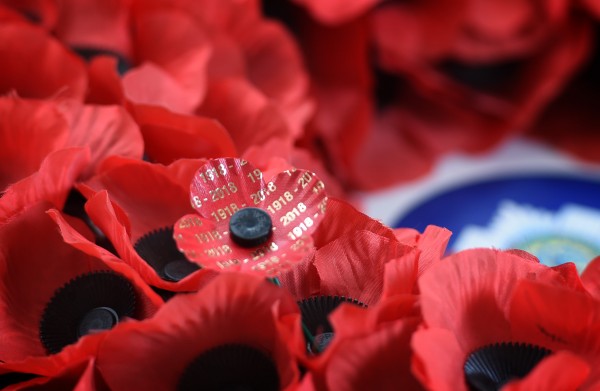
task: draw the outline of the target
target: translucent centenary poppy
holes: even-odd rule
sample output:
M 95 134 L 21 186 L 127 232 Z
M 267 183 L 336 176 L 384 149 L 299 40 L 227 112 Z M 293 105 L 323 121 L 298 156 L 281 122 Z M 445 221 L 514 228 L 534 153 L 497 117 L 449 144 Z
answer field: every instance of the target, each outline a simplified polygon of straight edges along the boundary
M 150 285 L 168 291 L 195 291 L 209 278 L 213 276 L 215 272 L 205 270 L 197 272 L 200 268 L 196 264 L 189 262 L 178 249 L 173 238 L 173 225 L 183 214 L 194 212 L 189 202 L 189 185 L 195 172 L 204 160 L 181 160 L 167 166 L 129 159 L 111 158 L 106 161 L 98 175 L 79 185 L 79 189 L 88 200 L 85 209 L 91 220 L 106 236 L 121 259 L 132 268 Z M 104 250 L 77 233 L 66 221 L 60 221 L 65 240 L 89 254 L 100 257 L 109 256 Z
M 299 372 L 289 346 L 293 330 L 299 326 L 299 315 L 293 299 L 281 289 L 263 279 L 246 275 L 227 273 L 218 276 L 198 293 L 177 296 L 164 305 L 151 320 L 123 325 L 111 332 L 104 341 L 98 353 L 97 368 L 111 390 L 154 389 L 173 389 L 184 390 L 207 389 L 239 389 L 284 390 L 292 389 L 299 378 Z
M 524 377 L 545 357 L 553 352 L 553 347 L 543 343 L 531 333 L 522 332 L 511 314 L 520 281 L 535 281 L 583 296 L 585 291 L 577 274 L 574 264 L 566 264 L 552 268 L 542 265 L 532 256 L 523 257 L 523 252 L 505 252 L 489 249 L 475 249 L 461 252 L 444 259 L 429 269 L 419 280 L 424 328 L 415 332 L 412 342 L 414 352 L 413 371 L 426 388 L 441 390 L 492 389 L 497 389 L 510 380 Z M 491 366 L 480 366 L 483 361 L 489 362 Z
M 0 359 L 5 363 L 13 363 L 35 357 L 57 353 L 86 335 L 109 329 L 119 322 L 132 318 L 142 319 L 153 314 L 162 301 L 134 272 L 115 257 L 110 261 L 104 261 L 87 255 L 66 244 L 62 239 L 55 224 L 45 212 L 49 204 L 36 204 L 2 226 L 0 232 L 0 251 L 2 275 L 0 282 L 2 288 L 0 296 L 1 306 L 0 326 L 2 334 L 11 337 L 4 340 Z M 86 232 L 82 222 L 73 220 L 73 224 L 82 232 Z M 88 232 L 84 234 L 89 237 L 92 233 Z
M 211 159 L 198 170 L 190 186 L 190 201 L 198 213 L 182 217 L 175 225 L 174 234 L 179 247 L 189 259 L 204 267 L 217 270 L 241 271 L 273 276 L 301 260 L 312 247 L 312 234 L 324 216 L 327 202 L 323 182 L 318 179 L 315 174 L 304 170 L 287 170 L 275 176 L 266 182 L 261 171 L 244 160 L 231 158 Z

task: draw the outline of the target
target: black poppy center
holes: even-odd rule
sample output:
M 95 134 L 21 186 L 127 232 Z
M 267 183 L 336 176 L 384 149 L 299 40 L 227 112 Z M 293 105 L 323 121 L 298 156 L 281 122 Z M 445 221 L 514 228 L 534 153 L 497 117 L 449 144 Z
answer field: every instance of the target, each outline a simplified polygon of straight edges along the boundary
M 79 324 L 78 331 L 79 337 L 89 334 L 111 329 L 118 323 L 119 317 L 116 311 L 109 307 L 97 307 L 87 312 L 81 320 Z
M 123 317 L 134 317 L 136 309 L 136 297 L 134 287 L 126 278 L 111 271 L 96 271 L 76 277 L 63 286 L 56 290 L 54 294 L 45 307 L 40 323 L 40 340 L 50 354 L 58 353 L 66 346 L 76 342 L 81 336 L 113 328 Z
M 315 296 L 299 301 L 298 303 L 301 313 L 303 324 L 314 338 L 315 349 L 308 343 L 308 349 L 311 353 L 316 351 L 321 352 L 330 344 L 334 336 L 334 330 L 329 320 L 329 316 L 341 303 L 350 303 L 362 307 L 366 307 L 366 305 L 358 300 L 341 296 Z
M 525 377 L 542 359 L 551 354 L 550 350 L 534 345 L 519 343 L 500 343 L 486 346 L 475 351 L 468 356 L 464 366 L 465 377 L 470 390 L 483 391 L 491 391 L 499 390 L 509 381 Z
M 187 260 L 184 254 L 179 251 L 173 236 L 173 226 L 158 229 L 147 234 L 142 237 L 135 243 L 134 247 L 139 256 L 154 269 L 161 278 L 168 281 L 176 282 L 181 280 L 199 269 L 198 265 Z
M 231 218 L 229 224 L 229 228 L 232 240 L 240 246 L 248 248 L 257 246 L 267 241 L 271 235 L 272 231 L 272 220 L 267 212 L 259 208 L 248 207 L 238 210 Z
M 260 350 L 246 345 L 231 344 L 219 346 L 202 353 L 188 365 L 180 379 L 177 387 L 178 391 L 198 390 L 241 391 L 274 391 L 279 390 L 280 382 L 279 374 L 276 365 L 270 357 Z

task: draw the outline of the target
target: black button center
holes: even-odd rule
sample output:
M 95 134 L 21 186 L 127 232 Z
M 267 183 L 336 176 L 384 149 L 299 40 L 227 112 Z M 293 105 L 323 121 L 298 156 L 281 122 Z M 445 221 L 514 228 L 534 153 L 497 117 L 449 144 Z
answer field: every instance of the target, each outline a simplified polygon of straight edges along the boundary
M 170 262 L 165 265 L 163 269 L 164 275 L 166 279 L 175 282 L 177 282 L 181 280 L 196 271 L 199 270 L 199 266 L 193 263 L 186 260 L 176 260 Z
M 232 240 L 237 244 L 243 247 L 255 247 L 267 241 L 271 235 L 272 231 L 272 221 L 267 212 L 259 208 L 249 207 L 238 211 L 230 218 L 229 227 Z
M 119 319 L 117 312 L 109 307 L 98 307 L 89 311 L 80 321 L 78 331 L 79 337 L 98 332 L 111 329 L 118 323 Z

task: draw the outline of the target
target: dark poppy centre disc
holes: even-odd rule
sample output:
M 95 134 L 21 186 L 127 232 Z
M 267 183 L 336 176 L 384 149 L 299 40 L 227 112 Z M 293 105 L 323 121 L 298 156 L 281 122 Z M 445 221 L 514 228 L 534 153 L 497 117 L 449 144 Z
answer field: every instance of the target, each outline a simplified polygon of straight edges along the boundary
M 111 271 L 96 271 L 76 277 L 57 290 L 47 304 L 40 321 L 40 340 L 50 355 L 59 352 L 66 346 L 76 342 L 81 336 L 113 328 L 123 317 L 134 317 L 136 309 L 136 297 L 134 287 L 126 278 Z
M 201 268 L 198 265 L 187 260 L 184 254 L 179 251 L 173 236 L 173 227 L 163 227 L 147 234 L 138 239 L 134 246 L 134 248 L 140 257 L 154 269 L 163 280 L 175 282 L 179 281 Z
M 276 391 L 280 389 L 280 379 L 276 365 L 268 355 L 258 349 L 245 345 L 232 344 L 219 346 L 202 353 L 188 365 L 180 379 L 177 387 L 178 391 L 204 390 L 209 391 Z
M 271 218 L 267 212 L 259 208 L 247 207 L 240 210 L 233 214 L 229 223 L 229 227 L 232 240 L 240 246 L 248 248 L 257 246 L 266 242 L 272 234 L 272 222 Z
M 495 391 L 500 389 L 511 380 L 520 379 L 524 377 L 544 358 L 551 354 L 551 351 L 544 348 L 532 345 L 519 343 L 501 343 L 487 346 L 486 346 L 475 351 L 468 356 L 464 366 L 465 379 L 471 391 Z

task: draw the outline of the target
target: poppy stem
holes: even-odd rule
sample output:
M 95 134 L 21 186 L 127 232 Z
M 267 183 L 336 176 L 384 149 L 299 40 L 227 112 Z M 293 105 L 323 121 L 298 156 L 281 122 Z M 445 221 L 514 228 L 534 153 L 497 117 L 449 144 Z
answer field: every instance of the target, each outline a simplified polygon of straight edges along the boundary
M 315 352 L 320 353 L 320 350 L 316 344 L 315 341 L 314 337 L 308 328 L 305 324 L 304 321 L 301 321 L 302 329 L 305 336 L 305 337 L 314 350 Z M 269 282 L 270 281 L 281 288 L 281 283 L 278 278 L 274 277 L 273 278 L 269 278 Z

